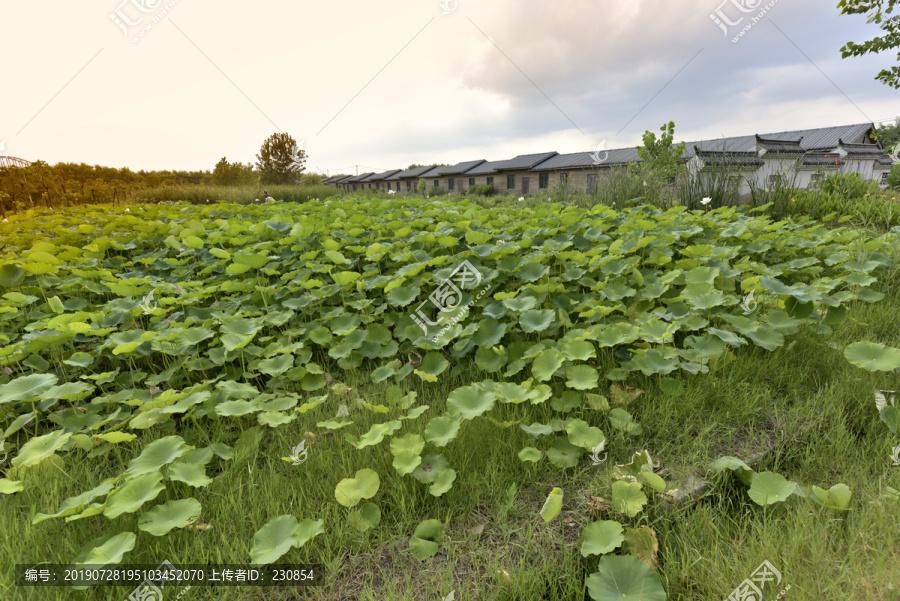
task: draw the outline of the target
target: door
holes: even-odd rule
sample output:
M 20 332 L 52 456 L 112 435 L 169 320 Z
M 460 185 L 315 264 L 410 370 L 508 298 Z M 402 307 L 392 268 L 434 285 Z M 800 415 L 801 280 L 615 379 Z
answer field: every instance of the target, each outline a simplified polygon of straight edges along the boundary
M 523 177 L 522 180 L 522 191 L 523 195 L 527 195 L 529 192 L 529 177 Z

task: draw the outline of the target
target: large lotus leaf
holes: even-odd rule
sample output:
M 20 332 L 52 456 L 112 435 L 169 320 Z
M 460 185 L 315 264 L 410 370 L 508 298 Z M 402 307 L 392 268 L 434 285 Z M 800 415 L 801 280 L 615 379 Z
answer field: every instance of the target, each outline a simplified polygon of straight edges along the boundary
M 33 519 L 31 524 L 36 524 L 47 519 L 70 516 L 80 512 L 96 498 L 107 494 L 113 489 L 114 485 L 112 482 L 106 482 L 92 489 L 79 495 L 67 498 L 62 502 L 59 509 L 56 513 L 52 514 L 37 513 Z
M 593 601 L 666 601 L 667 597 L 666 592 L 656 572 L 644 562 L 629 555 L 607 555 L 600 558 L 597 571 L 589 576 L 586 581 L 588 593 Z
M 641 331 L 639 327 L 633 324 L 624 322 L 620 322 L 604 328 L 596 334 L 596 339 L 600 347 L 612 347 L 623 344 L 629 344 L 639 338 Z
M 402 307 L 408 305 L 420 295 L 421 290 L 419 287 L 407 286 L 403 286 L 392 289 L 386 295 L 389 305 L 396 306 Z
M 553 428 L 549 425 L 542 424 L 537 422 L 535 422 L 529 425 L 520 424 L 520 428 L 525 432 L 532 436 L 538 436 L 549 435 L 553 433 Z
M 539 332 L 548 328 L 554 320 L 555 315 L 554 311 L 548 310 L 530 310 L 524 312 L 520 318 L 520 324 L 523 331 L 529 333 Z
M 563 501 L 563 490 L 557 487 L 551 490 L 540 512 L 540 517 L 546 522 L 550 522 L 561 513 Z
M 522 449 L 518 454 L 519 459 L 524 462 L 531 462 L 533 463 L 539 461 L 543 457 L 543 453 L 538 449 L 530 446 Z
M 73 562 L 73 567 L 86 566 L 96 566 L 114 564 L 120 564 L 125 554 L 134 548 L 137 536 L 131 532 L 122 533 L 111 533 L 94 539 L 88 542 Z
M 196 499 L 190 498 L 170 502 L 156 506 L 141 515 L 138 521 L 138 528 L 149 533 L 154 536 L 163 536 L 175 528 L 182 528 L 196 521 L 200 516 L 202 508 L 200 503 Z
M 272 376 L 276 376 L 285 372 L 293 366 L 294 358 L 291 354 L 281 355 L 261 361 L 260 362 L 257 369 L 264 374 Z
M 204 465 L 199 463 L 191 463 L 175 462 L 169 469 L 167 474 L 169 480 L 181 481 L 193 487 L 197 488 L 206 486 L 213 481 L 207 476 Z
M 632 518 L 640 512 L 648 501 L 648 499 L 642 490 L 640 482 L 632 482 L 620 480 L 612 483 L 612 498 L 613 504 L 617 511 L 624 514 L 629 517 Z
M 708 465 L 707 469 L 715 473 L 720 473 L 727 469 L 733 472 L 745 485 L 750 486 L 752 482 L 755 472 L 745 463 L 739 459 L 729 456 L 723 456 Z
M 564 355 L 555 349 L 546 349 L 539 354 L 534 360 L 532 366 L 532 373 L 537 380 L 542 382 L 550 379 L 563 364 L 565 360 Z
M 591 450 L 605 440 L 605 436 L 599 428 L 593 427 L 582 420 L 577 420 L 570 421 L 566 428 L 569 442 L 576 446 L 581 447 L 587 450 Z
M 9 288 L 20 286 L 24 280 L 25 276 L 25 271 L 20 266 L 12 264 L 5 264 L 0 267 L 0 287 Z
M 861 341 L 849 345 L 844 352 L 845 358 L 854 365 L 870 372 L 883 371 L 885 372 L 900 369 L 900 350 L 868 341 Z
M 275 562 L 293 547 L 301 547 L 307 542 L 320 534 L 324 533 L 323 521 L 306 519 L 299 523 L 295 517 L 290 515 L 282 515 L 271 520 L 254 535 L 253 544 L 250 555 L 252 564 L 266 565 Z
M 596 358 L 596 350 L 593 344 L 586 340 L 577 340 L 568 342 L 560 347 L 560 349 L 566 358 L 571 361 L 578 360 L 583 361 L 587 361 L 592 358 Z
M 421 463 L 413 470 L 412 475 L 413 477 L 424 484 L 432 484 L 437 474 L 449 469 L 449 464 L 443 454 L 439 454 L 429 453 L 422 457 Z
M 449 467 L 448 469 L 437 472 L 429 489 L 429 494 L 438 497 L 449 491 L 457 476 L 456 471 Z
M 567 380 L 566 384 L 568 388 L 572 388 L 578 390 L 588 390 L 598 388 L 599 376 L 597 370 L 587 365 L 575 365 L 566 369 Z
M 488 317 L 479 323 L 478 329 L 472 337 L 473 342 L 480 348 L 491 348 L 497 345 L 506 333 L 507 327 L 506 323 L 502 324 L 492 317 Z
M 433 352 L 429 352 L 424 358 L 421 364 L 416 371 L 433 376 L 433 380 L 429 381 L 437 381 L 437 377 L 449 368 L 450 364 L 441 353 Z
M 576 467 L 584 453 L 584 449 L 570 443 L 566 437 L 556 437 L 546 453 L 549 461 L 554 465 L 561 468 L 569 468 Z
M 370 499 L 376 494 L 380 486 L 380 480 L 378 474 L 373 470 L 365 468 L 356 472 L 355 477 L 342 480 L 339 482 L 335 490 L 335 497 L 338 502 L 345 507 L 352 507 L 356 505 L 363 499 Z
M 502 304 L 510 310 L 518 312 L 524 312 L 533 309 L 537 304 L 537 300 L 533 297 L 521 297 L 502 300 Z
M 146 503 L 156 498 L 165 488 L 161 483 L 163 476 L 160 472 L 151 472 L 136 477 L 127 481 L 108 496 L 103 514 L 109 519 L 113 519 L 125 513 L 132 513 L 137 511 Z
M 264 254 L 256 253 L 238 253 L 234 255 L 234 263 L 240 265 L 244 265 L 253 269 L 260 269 L 266 265 L 269 261 L 269 257 Z
M 12 402 L 32 399 L 38 396 L 56 384 L 58 380 L 56 376 L 51 374 L 33 374 L 26 376 L 20 377 L 0 386 L 0 404 Z
M 458 388 L 451 392 L 447 400 L 447 407 L 451 415 L 459 415 L 464 419 L 470 420 L 482 415 L 493 408 L 497 397 L 496 393 L 484 390 L 476 385 L 470 385 L 464 387 Z
M 348 521 L 353 527 L 362 532 L 365 532 L 377 526 L 381 520 L 381 512 L 377 505 L 370 503 L 366 503 L 358 510 L 354 510 L 348 517 Z
M 788 499 L 798 488 L 796 483 L 789 481 L 779 474 L 771 472 L 760 472 L 753 480 L 748 493 L 751 499 L 756 503 L 761 506 L 782 502 Z
M 503 347 L 482 347 L 477 350 L 475 356 L 475 363 L 481 369 L 489 373 L 494 373 L 499 371 L 508 363 L 508 353 Z
M 625 539 L 622 525 L 616 521 L 610 520 L 603 520 L 594 522 L 585 527 L 581 535 L 582 542 L 581 549 L 582 556 L 587 557 L 593 555 L 603 555 L 611 552 L 621 546 Z
M 157 440 L 146 446 L 139 456 L 135 458 L 129 463 L 123 477 L 127 479 L 159 470 L 163 466 L 169 464 L 185 454 L 190 448 L 180 436 L 169 436 Z
M 401 475 L 406 475 L 410 474 L 421 464 L 422 458 L 419 454 L 410 450 L 405 450 L 395 454 L 392 464 L 395 469 Z
M 419 435 L 412 433 L 408 433 L 403 436 L 392 439 L 390 443 L 390 450 L 393 455 L 398 455 L 404 451 L 408 451 L 417 455 L 421 453 L 425 445 L 425 440 Z
M 360 437 L 358 441 L 351 437 L 347 439 L 358 449 L 379 444 L 383 441 L 385 436 L 390 436 L 399 429 L 402 425 L 401 421 L 397 420 L 373 425 L 367 433 Z
M 425 439 L 433 444 L 437 447 L 445 447 L 449 442 L 457 437 L 459 430 L 461 421 L 447 416 L 439 416 L 430 420 L 425 429 Z
M 808 493 L 808 497 L 815 502 L 829 509 L 840 511 L 848 509 L 852 496 L 852 492 L 847 485 L 840 483 L 833 486 L 827 491 L 817 486 L 812 486 Z
M 16 481 L 10 480 L 6 478 L 2 478 L 0 481 L 0 494 L 13 494 L 22 491 L 24 488 L 22 481 Z
M 22 468 L 35 465 L 52 456 L 67 442 L 73 433 L 66 433 L 62 430 L 58 430 L 42 436 L 32 438 L 21 447 L 18 454 L 11 462 L 14 468 Z
M 659 545 L 656 533 L 653 529 L 647 526 L 642 526 L 635 528 L 626 528 L 624 534 L 625 540 L 622 546 L 623 551 L 645 562 L 652 568 L 657 568 L 659 563 L 658 558 L 658 553 Z

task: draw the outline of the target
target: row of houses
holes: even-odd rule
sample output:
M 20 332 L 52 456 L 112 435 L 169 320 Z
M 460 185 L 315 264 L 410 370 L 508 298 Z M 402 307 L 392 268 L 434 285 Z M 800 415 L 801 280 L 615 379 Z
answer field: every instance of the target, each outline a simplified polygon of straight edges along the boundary
M 872 135 L 875 130 L 873 122 L 851 125 L 723 138 L 686 143 L 682 160 L 691 174 L 702 178 L 725 172 L 743 196 L 748 195 L 753 187 L 767 188 L 779 181 L 798 188 L 814 188 L 827 174 L 855 172 L 884 186 L 889 172 L 896 159 L 886 153 Z M 402 170 L 327 177 L 322 182 L 346 192 L 356 192 L 366 190 L 411 193 L 416 191 L 420 179 L 430 188 L 440 188 L 449 192 L 464 192 L 474 186 L 493 186 L 494 192 L 521 195 L 541 193 L 562 185 L 590 192 L 608 169 L 641 162 L 637 149 L 633 147 L 599 151 L 562 154 L 551 152 L 523 155 L 500 161 L 474 160 L 448 166 L 428 166 Z

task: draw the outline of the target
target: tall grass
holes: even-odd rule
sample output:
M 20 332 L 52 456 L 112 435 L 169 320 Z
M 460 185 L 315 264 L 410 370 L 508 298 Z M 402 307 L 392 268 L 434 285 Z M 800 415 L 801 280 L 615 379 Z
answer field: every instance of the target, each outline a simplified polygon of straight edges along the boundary
M 263 200 L 263 189 L 258 189 L 257 185 L 239 186 L 186 185 L 188 186 L 168 186 L 136 192 L 133 199 L 137 202 L 174 202 L 183 201 L 195 204 L 204 204 L 208 201 L 213 202 L 225 202 L 239 204 L 247 204 Z M 322 199 L 337 195 L 341 192 L 332 186 L 321 185 L 284 185 L 264 187 L 277 201 L 292 202 L 305 202 L 317 198 Z

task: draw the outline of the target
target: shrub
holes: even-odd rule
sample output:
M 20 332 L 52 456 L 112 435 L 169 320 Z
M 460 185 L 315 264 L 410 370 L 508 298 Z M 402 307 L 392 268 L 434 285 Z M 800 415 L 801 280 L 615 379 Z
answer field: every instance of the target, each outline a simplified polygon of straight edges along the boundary
M 468 194 L 474 196 L 484 196 L 486 197 L 495 195 L 495 190 L 493 185 L 487 184 L 483 185 L 479 185 L 471 186 L 468 190 Z
M 870 194 L 874 194 L 877 189 L 877 182 L 867 182 L 859 173 L 851 172 L 842 175 L 832 174 L 826 177 L 823 182 L 821 188 L 823 192 L 830 193 L 836 193 L 848 199 L 861 199 Z

